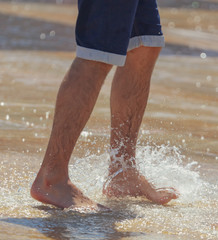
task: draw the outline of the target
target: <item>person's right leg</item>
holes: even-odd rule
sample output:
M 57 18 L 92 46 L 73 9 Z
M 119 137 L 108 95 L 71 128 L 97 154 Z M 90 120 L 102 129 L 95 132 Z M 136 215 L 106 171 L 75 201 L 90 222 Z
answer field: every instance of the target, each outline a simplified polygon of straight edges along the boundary
M 32 197 L 41 202 L 54 205 L 58 207 L 65 208 L 69 207 L 76 208 L 94 208 L 101 207 L 83 195 L 81 191 L 70 181 L 68 173 L 68 165 L 72 151 L 81 132 L 89 118 L 92 111 L 105 78 L 112 66 L 104 63 L 76 58 L 67 74 L 66 75 L 60 87 L 57 98 L 53 126 L 49 142 L 44 159 L 38 174 L 32 186 L 31 191 Z
M 150 81 L 153 69 L 161 48 L 157 47 L 147 47 L 141 46 L 141 47 L 134 49 L 128 53 L 126 63 L 124 67 L 117 68 L 117 70 L 113 80 L 111 94 L 111 157 L 108 180 L 104 187 L 103 193 L 110 197 L 118 197 L 131 196 L 135 197 L 139 196 L 144 197 L 158 204 L 165 204 L 171 200 L 177 198 L 178 195 L 174 188 L 167 188 L 157 189 L 148 182 L 145 177 L 138 172 L 136 168 L 135 156 L 137 137 L 147 102 L 149 93 Z

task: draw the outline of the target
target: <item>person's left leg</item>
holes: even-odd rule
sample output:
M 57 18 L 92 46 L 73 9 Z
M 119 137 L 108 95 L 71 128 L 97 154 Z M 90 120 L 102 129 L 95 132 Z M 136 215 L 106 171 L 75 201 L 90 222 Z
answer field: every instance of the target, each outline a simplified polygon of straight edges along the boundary
M 167 189 L 156 189 L 136 170 L 135 155 L 137 138 L 140 126 L 146 106 L 149 93 L 150 81 L 153 69 L 161 48 L 157 47 L 140 47 L 133 50 L 128 53 L 126 63 L 124 67 L 119 67 L 116 71 L 112 85 L 111 96 L 111 160 L 109 168 L 109 173 L 108 180 L 104 186 L 103 193 L 110 197 L 135 196 L 144 196 L 155 203 L 164 204 L 178 197 L 176 192 L 173 188 Z
M 56 106 L 52 130 L 47 148 L 42 165 L 31 188 L 31 196 L 35 199 L 41 202 L 63 208 L 81 209 L 104 210 L 106 209 L 85 196 L 70 180 L 68 170 L 68 166 L 72 152 L 81 132 L 89 118 L 93 109 L 102 85 L 106 77 L 112 66 L 104 63 L 77 58 L 76 58 L 67 73 L 60 87 L 57 97 Z

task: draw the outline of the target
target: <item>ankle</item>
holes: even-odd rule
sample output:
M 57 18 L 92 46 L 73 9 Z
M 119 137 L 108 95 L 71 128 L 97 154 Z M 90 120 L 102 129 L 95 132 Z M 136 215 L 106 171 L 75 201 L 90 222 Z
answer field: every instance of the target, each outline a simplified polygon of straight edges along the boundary
M 112 175 L 117 173 L 118 172 L 124 171 L 128 171 L 132 169 L 135 170 L 136 170 L 136 165 L 135 158 L 131 157 L 126 158 L 124 157 L 111 157 L 111 162 L 109 168 L 109 175 Z
M 67 171 L 65 171 L 58 169 L 49 169 L 49 170 L 45 168 L 41 168 L 36 178 L 36 182 L 37 180 L 39 181 L 45 186 L 49 186 L 60 183 L 65 183 L 69 180 L 69 176 Z
M 124 165 L 120 166 L 115 166 L 111 165 L 113 166 L 109 166 L 109 176 L 112 176 L 117 175 L 122 172 L 124 173 L 127 172 L 136 172 L 137 170 L 135 165 L 127 166 L 129 165 L 122 166 Z

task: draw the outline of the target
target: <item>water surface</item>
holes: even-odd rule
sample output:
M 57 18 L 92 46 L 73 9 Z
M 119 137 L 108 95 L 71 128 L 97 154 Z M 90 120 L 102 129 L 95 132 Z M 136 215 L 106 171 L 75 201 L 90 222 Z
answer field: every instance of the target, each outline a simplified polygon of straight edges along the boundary
M 0 1 L 0 8 L 0 144 L 0 239 L 104 239 L 150 239 L 166 240 L 177 239 L 197 239 L 214 240 L 218 239 L 218 184 L 217 180 L 218 164 L 218 47 L 217 43 L 218 31 L 218 1 L 169 1 L 160 1 L 162 21 L 166 38 L 166 47 L 162 52 L 153 75 L 149 102 L 142 125 L 137 148 L 137 162 L 139 170 L 158 187 L 173 186 L 180 191 L 181 197 L 165 206 L 155 205 L 143 199 L 107 200 L 101 193 L 103 183 L 107 175 L 110 123 L 109 101 L 111 80 L 115 69 L 111 71 L 104 85 L 92 116 L 81 135 L 71 160 L 70 173 L 72 180 L 91 198 L 110 207 L 114 211 L 110 213 L 98 214 L 81 214 L 62 210 L 36 202 L 29 196 L 29 189 L 40 166 L 46 147 L 51 128 L 56 95 L 62 78 L 75 56 L 74 28 L 77 11 L 75 1 L 49 1 L 49 5 L 43 1 Z

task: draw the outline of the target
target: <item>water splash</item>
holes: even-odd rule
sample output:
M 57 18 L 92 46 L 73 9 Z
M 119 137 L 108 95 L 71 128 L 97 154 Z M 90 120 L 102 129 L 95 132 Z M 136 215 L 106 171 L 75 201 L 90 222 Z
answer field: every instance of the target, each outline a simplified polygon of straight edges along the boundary
M 155 186 L 160 187 L 166 187 L 170 186 L 174 187 L 179 191 L 181 195 L 179 201 L 183 203 L 189 203 L 197 201 L 205 195 L 205 191 L 212 187 L 209 183 L 207 183 L 202 180 L 198 171 L 199 165 L 196 161 L 190 161 L 186 163 L 187 161 L 185 156 L 181 154 L 180 149 L 174 146 L 167 146 L 163 145 L 159 146 L 151 146 L 147 145 L 147 146 L 139 148 L 137 154 L 138 166 L 141 171 Z
M 205 196 L 212 196 L 214 193 L 215 186 L 204 181 L 201 177 L 198 171 L 199 165 L 196 161 L 187 161 L 185 156 L 181 154 L 179 148 L 172 146 L 167 146 L 163 145 L 159 146 L 152 146 L 148 145 L 142 147 L 139 146 L 137 150 L 137 167 L 144 176 L 157 187 L 174 187 L 179 191 L 181 195 L 178 201 L 183 204 L 192 203 L 196 201 L 201 201 L 205 200 Z M 74 160 L 74 164 L 70 166 L 70 174 L 75 184 L 79 187 L 90 197 L 97 199 L 101 197 L 102 187 L 103 183 L 106 181 L 109 164 L 109 154 L 106 153 L 99 156 L 95 155 L 91 155 L 82 159 L 80 158 Z
M 143 174 L 158 187 L 173 186 L 179 190 L 181 194 L 180 199 L 173 201 L 166 207 L 153 204 L 139 200 L 130 199 L 114 202 L 107 202 L 114 212 L 108 217 L 112 221 L 116 221 L 115 227 L 118 232 L 145 232 L 150 234 L 155 233 L 159 234 L 169 240 L 173 236 L 179 236 L 187 238 L 188 235 L 191 239 L 211 239 L 215 240 L 217 236 L 217 219 L 216 210 L 218 205 L 217 198 L 217 186 L 203 181 L 198 171 L 198 163 L 193 161 L 187 163 L 186 156 L 182 155 L 177 147 L 163 146 L 148 146 L 138 146 L 137 153 L 137 165 L 142 174 Z M 55 208 L 46 208 L 46 211 L 39 210 L 42 204 L 35 201 L 30 197 L 29 191 L 31 184 L 35 177 L 35 174 L 29 166 L 25 157 L 17 154 L 15 160 L 15 156 L 5 156 L 1 162 L 0 171 L 5 174 L 1 179 L 1 184 L 0 188 L 1 192 L 0 200 L 1 206 L 1 217 L 8 216 L 17 218 L 21 217 L 42 218 L 42 221 L 54 213 Z M 69 170 L 72 181 L 88 196 L 97 201 L 104 204 L 105 199 L 102 195 L 102 187 L 107 178 L 109 162 L 109 154 L 105 153 L 100 155 L 93 154 L 83 158 L 78 158 L 72 159 L 74 163 L 71 165 Z M 74 213 L 69 212 L 67 216 L 61 211 L 56 211 L 55 216 L 63 220 L 69 221 Z M 8 160 L 14 158 L 14 162 L 9 164 Z M 26 162 L 21 168 L 21 161 Z M 31 160 L 39 161 L 37 157 Z M 116 216 L 120 216 L 121 220 Z

